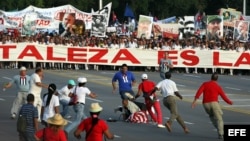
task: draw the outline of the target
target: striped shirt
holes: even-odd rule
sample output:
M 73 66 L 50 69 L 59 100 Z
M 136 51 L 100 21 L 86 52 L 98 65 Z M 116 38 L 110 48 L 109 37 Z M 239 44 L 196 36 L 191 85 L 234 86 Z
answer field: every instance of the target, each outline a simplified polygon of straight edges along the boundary
M 160 72 L 164 72 L 163 73 L 169 72 L 170 68 L 166 65 L 172 65 L 172 60 L 168 59 L 167 60 L 165 59 L 161 59 L 160 62 Z
M 30 76 L 26 75 L 26 76 L 15 75 L 10 83 L 12 84 L 15 83 L 17 87 L 19 92 L 28 92 L 30 88 L 30 79 L 31 81 Z
M 21 107 L 19 115 L 25 116 L 26 117 L 26 121 L 27 125 L 26 130 L 27 133 L 35 133 L 34 118 L 38 118 L 38 113 L 37 108 L 34 107 L 33 104 L 27 103 L 29 104 L 25 104 Z

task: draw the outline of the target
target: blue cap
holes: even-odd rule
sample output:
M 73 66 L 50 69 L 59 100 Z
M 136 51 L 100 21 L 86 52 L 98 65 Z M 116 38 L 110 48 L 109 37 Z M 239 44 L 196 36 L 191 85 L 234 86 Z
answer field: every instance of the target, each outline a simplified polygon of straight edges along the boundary
M 68 84 L 72 85 L 76 85 L 74 80 L 70 80 L 69 79 Z

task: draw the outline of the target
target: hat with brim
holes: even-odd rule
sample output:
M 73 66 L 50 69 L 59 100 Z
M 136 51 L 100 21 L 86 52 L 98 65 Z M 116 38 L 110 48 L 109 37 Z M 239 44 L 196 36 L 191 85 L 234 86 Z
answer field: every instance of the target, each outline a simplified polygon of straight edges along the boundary
M 47 119 L 47 123 L 49 124 L 63 126 L 67 124 L 67 120 L 65 120 L 60 114 L 56 114 L 52 117 Z
M 214 21 L 222 22 L 220 21 L 222 21 L 221 16 L 215 15 L 211 16 L 208 16 L 208 23 L 210 23 Z
M 95 113 L 102 111 L 104 109 L 98 104 L 100 103 L 92 103 L 89 110 L 90 112 Z
M 79 77 L 78 80 L 79 83 L 86 83 L 87 81 L 88 80 L 84 77 Z

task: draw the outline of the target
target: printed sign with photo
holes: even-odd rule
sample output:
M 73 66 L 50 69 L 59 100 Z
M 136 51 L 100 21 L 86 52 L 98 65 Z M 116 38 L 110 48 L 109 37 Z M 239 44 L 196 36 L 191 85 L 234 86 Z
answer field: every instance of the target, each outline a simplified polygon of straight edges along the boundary
M 105 19 L 105 15 L 92 15 L 92 20 L 94 21 L 92 21 L 91 36 L 101 37 L 105 37 L 106 33 L 106 29 L 107 27 Z

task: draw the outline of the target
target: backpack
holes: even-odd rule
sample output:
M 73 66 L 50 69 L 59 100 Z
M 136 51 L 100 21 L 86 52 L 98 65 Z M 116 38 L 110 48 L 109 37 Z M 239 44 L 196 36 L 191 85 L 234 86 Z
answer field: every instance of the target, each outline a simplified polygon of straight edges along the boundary
M 21 110 L 17 120 L 17 131 L 20 132 L 25 132 L 26 130 L 27 123 L 26 122 L 26 117 L 21 114 L 22 110 Z

